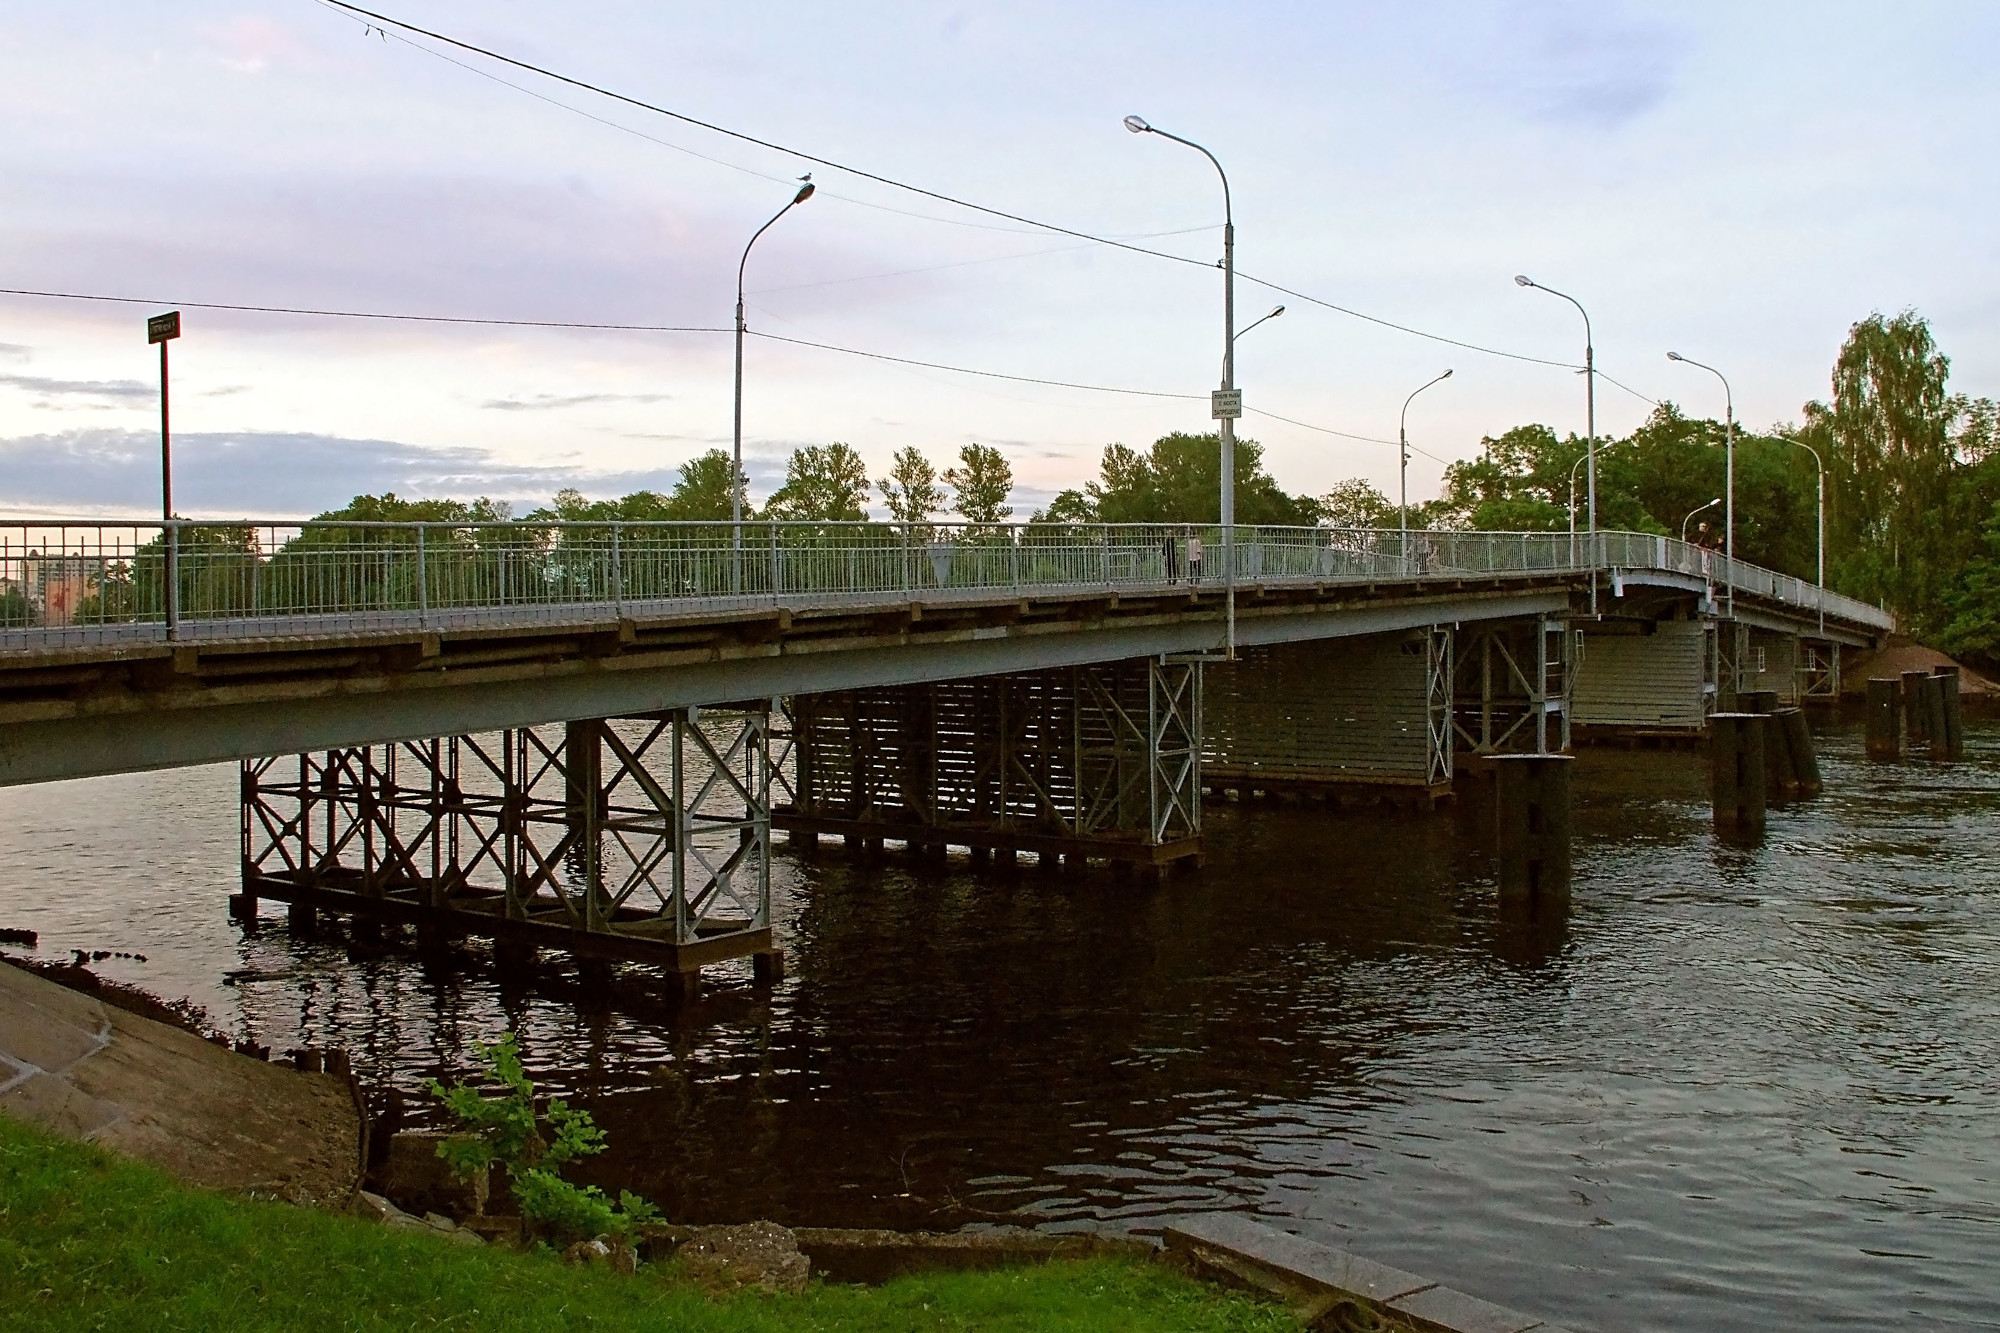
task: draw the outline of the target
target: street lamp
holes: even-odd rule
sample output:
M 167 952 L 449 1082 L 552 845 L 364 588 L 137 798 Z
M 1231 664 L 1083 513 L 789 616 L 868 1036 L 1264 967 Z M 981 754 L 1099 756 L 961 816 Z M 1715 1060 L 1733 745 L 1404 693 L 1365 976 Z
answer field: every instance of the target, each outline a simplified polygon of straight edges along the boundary
M 744 276 L 750 251 L 758 239 L 787 212 L 813 195 L 815 187 L 808 181 L 783 208 L 754 233 L 745 247 L 739 263 L 736 293 L 733 446 L 732 450 L 731 503 L 733 538 L 732 581 L 735 589 L 740 591 L 742 536 L 742 508 L 744 485 L 742 465 L 742 425 L 744 342 L 746 333 L 744 287 Z
M 1235 656 L 1235 535 L 1234 422 L 1242 410 L 1234 394 L 1234 243 L 1233 204 L 1226 174 L 1214 154 L 1193 141 L 1156 128 L 1137 115 L 1127 115 L 1122 122 L 1134 134 L 1156 134 L 1201 152 L 1217 170 L 1223 187 L 1225 210 L 1222 267 L 1224 271 L 1224 349 L 1221 392 L 1212 399 L 1212 416 L 1219 422 L 1220 458 L 1220 515 L 1223 544 L 1226 603 L 1226 656 L 1232 661 Z
M 1726 422 L 1725 535 L 1725 558 L 1734 564 L 1734 447 L 1733 394 L 1726 376 L 1711 366 L 1689 359 L 1676 352 L 1668 351 L 1667 359 L 1709 371 L 1721 381 L 1725 390 Z M 1730 614 L 1733 619 L 1734 569 L 1729 574 L 1728 602 Z
M 1239 338 L 1262 323 L 1282 315 L 1285 311 L 1285 306 L 1279 305 L 1265 315 L 1254 321 L 1235 333 L 1234 337 Z
M 1589 463 L 1587 488 L 1588 506 L 1588 530 L 1594 534 L 1597 529 L 1597 491 L 1596 446 L 1594 422 L 1594 342 L 1588 313 L 1576 299 L 1564 293 L 1542 286 L 1524 275 L 1516 275 L 1514 281 L 1521 287 L 1541 290 L 1570 302 L 1583 317 L 1586 331 L 1586 353 L 1585 366 L 1587 402 L 1587 458 Z
M 1781 437 L 1790 443 L 1807 451 L 1815 460 L 1817 487 L 1817 586 L 1823 591 L 1825 587 L 1825 483 L 1823 461 L 1818 450 L 1801 440 L 1790 437 Z
M 1688 524 L 1692 518 L 1724 502 L 1719 496 L 1689 512 L 1684 518 L 1681 531 L 1681 542 L 1686 543 Z
M 1407 563 L 1408 547 L 1407 472 L 1409 457 L 1406 428 L 1407 414 L 1410 404 L 1418 394 L 1453 375 L 1452 369 L 1448 369 L 1440 375 L 1420 386 L 1407 397 L 1403 405 L 1399 425 L 1399 555 Z

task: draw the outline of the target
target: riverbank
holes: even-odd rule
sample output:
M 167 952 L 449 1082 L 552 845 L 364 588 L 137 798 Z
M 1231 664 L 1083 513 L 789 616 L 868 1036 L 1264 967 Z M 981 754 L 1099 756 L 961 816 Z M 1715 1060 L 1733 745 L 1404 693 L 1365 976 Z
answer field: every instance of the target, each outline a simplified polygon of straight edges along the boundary
M 817 1285 L 800 1297 L 749 1295 L 718 1301 L 674 1277 L 670 1265 L 633 1276 L 565 1265 L 549 1254 L 463 1246 L 353 1218 L 189 1188 L 148 1166 L 49 1135 L 0 1114 L 0 1308 L 9 1311 L 9 1327 L 52 1331 L 124 1327 L 226 1333 L 230 1330 L 406 1329 L 450 1324 L 487 1330 L 753 1330 L 1052 1329 L 1191 1330 L 1195 1333 L 1294 1333 L 1300 1326 L 1283 1308 L 1212 1289 L 1155 1264 L 1109 1259 L 902 1278 L 879 1288 Z

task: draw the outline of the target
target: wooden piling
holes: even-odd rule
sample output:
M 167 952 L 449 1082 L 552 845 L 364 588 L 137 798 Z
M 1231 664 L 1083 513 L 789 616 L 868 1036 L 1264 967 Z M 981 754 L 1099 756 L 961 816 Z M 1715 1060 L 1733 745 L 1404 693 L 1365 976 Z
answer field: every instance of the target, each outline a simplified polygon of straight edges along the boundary
M 1719 829 L 1742 833 L 1754 833 L 1764 828 L 1767 806 L 1767 781 L 1765 771 L 1765 730 L 1769 723 L 1765 715 L 1746 713 L 1717 713 L 1710 716 L 1711 793 L 1714 819 Z
M 1571 830 L 1570 755 L 1504 755 L 1494 757 L 1496 831 L 1495 835 L 1499 894 L 1503 907 L 1535 908 L 1568 904 L 1571 874 Z
M 318 922 L 318 914 L 316 908 L 307 904 L 294 902 L 287 904 L 287 925 L 290 933 L 301 938 L 309 938 L 316 934 Z
M 1872 760 L 1895 762 L 1901 758 L 1901 721 L 1900 682 L 1893 678 L 1872 678 L 1867 682 L 1866 705 L 1866 754 Z
M 1930 757 L 1935 761 L 1944 762 L 1953 759 L 1949 722 L 1946 715 L 1945 678 L 1936 674 L 1928 674 L 1919 683 L 1920 702 Z
M 782 949 L 775 948 L 752 953 L 753 977 L 757 985 L 769 986 L 783 980 L 785 973 L 785 955 Z
M 1930 677 L 1927 671 L 1906 671 L 1901 674 L 1901 698 L 1903 709 L 1904 734 L 1912 748 L 1920 744 L 1928 745 L 1930 739 L 1928 725 L 1929 717 L 1925 683 Z
M 1791 738 L 1787 722 L 1787 714 L 1797 714 L 1799 709 L 1773 709 L 1761 714 L 1769 718 L 1763 728 L 1765 756 L 1765 783 L 1767 804 L 1784 804 L 1800 796 L 1801 785 L 1791 748 Z
M 1796 785 L 1796 794 L 1802 797 L 1819 796 L 1823 790 L 1823 781 L 1816 753 L 1816 746 L 1803 709 L 1782 709 L 1780 715 L 1792 775 Z
M 1779 692 L 1774 690 L 1739 691 L 1737 696 L 1739 712 L 1773 715 L 1779 708 Z
M 1963 730 L 1960 691 L 1960 669 L 1955 665 L 1934 667 L 1934 676 L 1938 679 L 1942 712 L 1942 727 L 1945 741 L 1943 759 L 1957 761 L 1964 758 Z

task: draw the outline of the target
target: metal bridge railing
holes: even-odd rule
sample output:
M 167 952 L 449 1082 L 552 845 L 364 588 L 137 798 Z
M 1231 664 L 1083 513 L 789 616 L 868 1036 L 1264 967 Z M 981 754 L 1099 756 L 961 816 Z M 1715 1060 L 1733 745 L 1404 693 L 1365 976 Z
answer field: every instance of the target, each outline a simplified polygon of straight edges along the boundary
M 395 628 L 575 621 L 639 613 L 903 598 L 934 601 L 1008 590 L 1152 589 L 1223 582 L 1221 532 L 1213 525 L 994 524 L 585 522 L 408 523 L 99 522 L 0 522 L 0 650 L 160 639 L 171 615 L 188 639 L 215 639 Z M 1665 537 L 1633 533 L 1419 531 L 1331 528 L 1245 526 L 1236 529 L 1236 577 L 1242 583 L 1314 583 L 1510 573 L 1656 570 L 1682 574 L 1858 624 L 1888 628 L 1887 614 L 1865 603 Z

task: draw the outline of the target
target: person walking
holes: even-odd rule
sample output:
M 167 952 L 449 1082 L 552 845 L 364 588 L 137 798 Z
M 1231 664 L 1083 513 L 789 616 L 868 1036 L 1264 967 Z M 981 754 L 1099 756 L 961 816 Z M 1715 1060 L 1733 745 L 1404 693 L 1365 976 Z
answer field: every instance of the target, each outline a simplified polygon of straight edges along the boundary
M 1170 586 L 1179 582 L 1179 555 L 1178 544 L 1170 530 L 1163 531 L 1161 552 L 1164 578 Z
M 1199 536 L 1190 531 L 1186 539 L 1188 574 L 1189 584 L 1197 584 L 1201 581 L 1203 556 L 1202 542 Z

